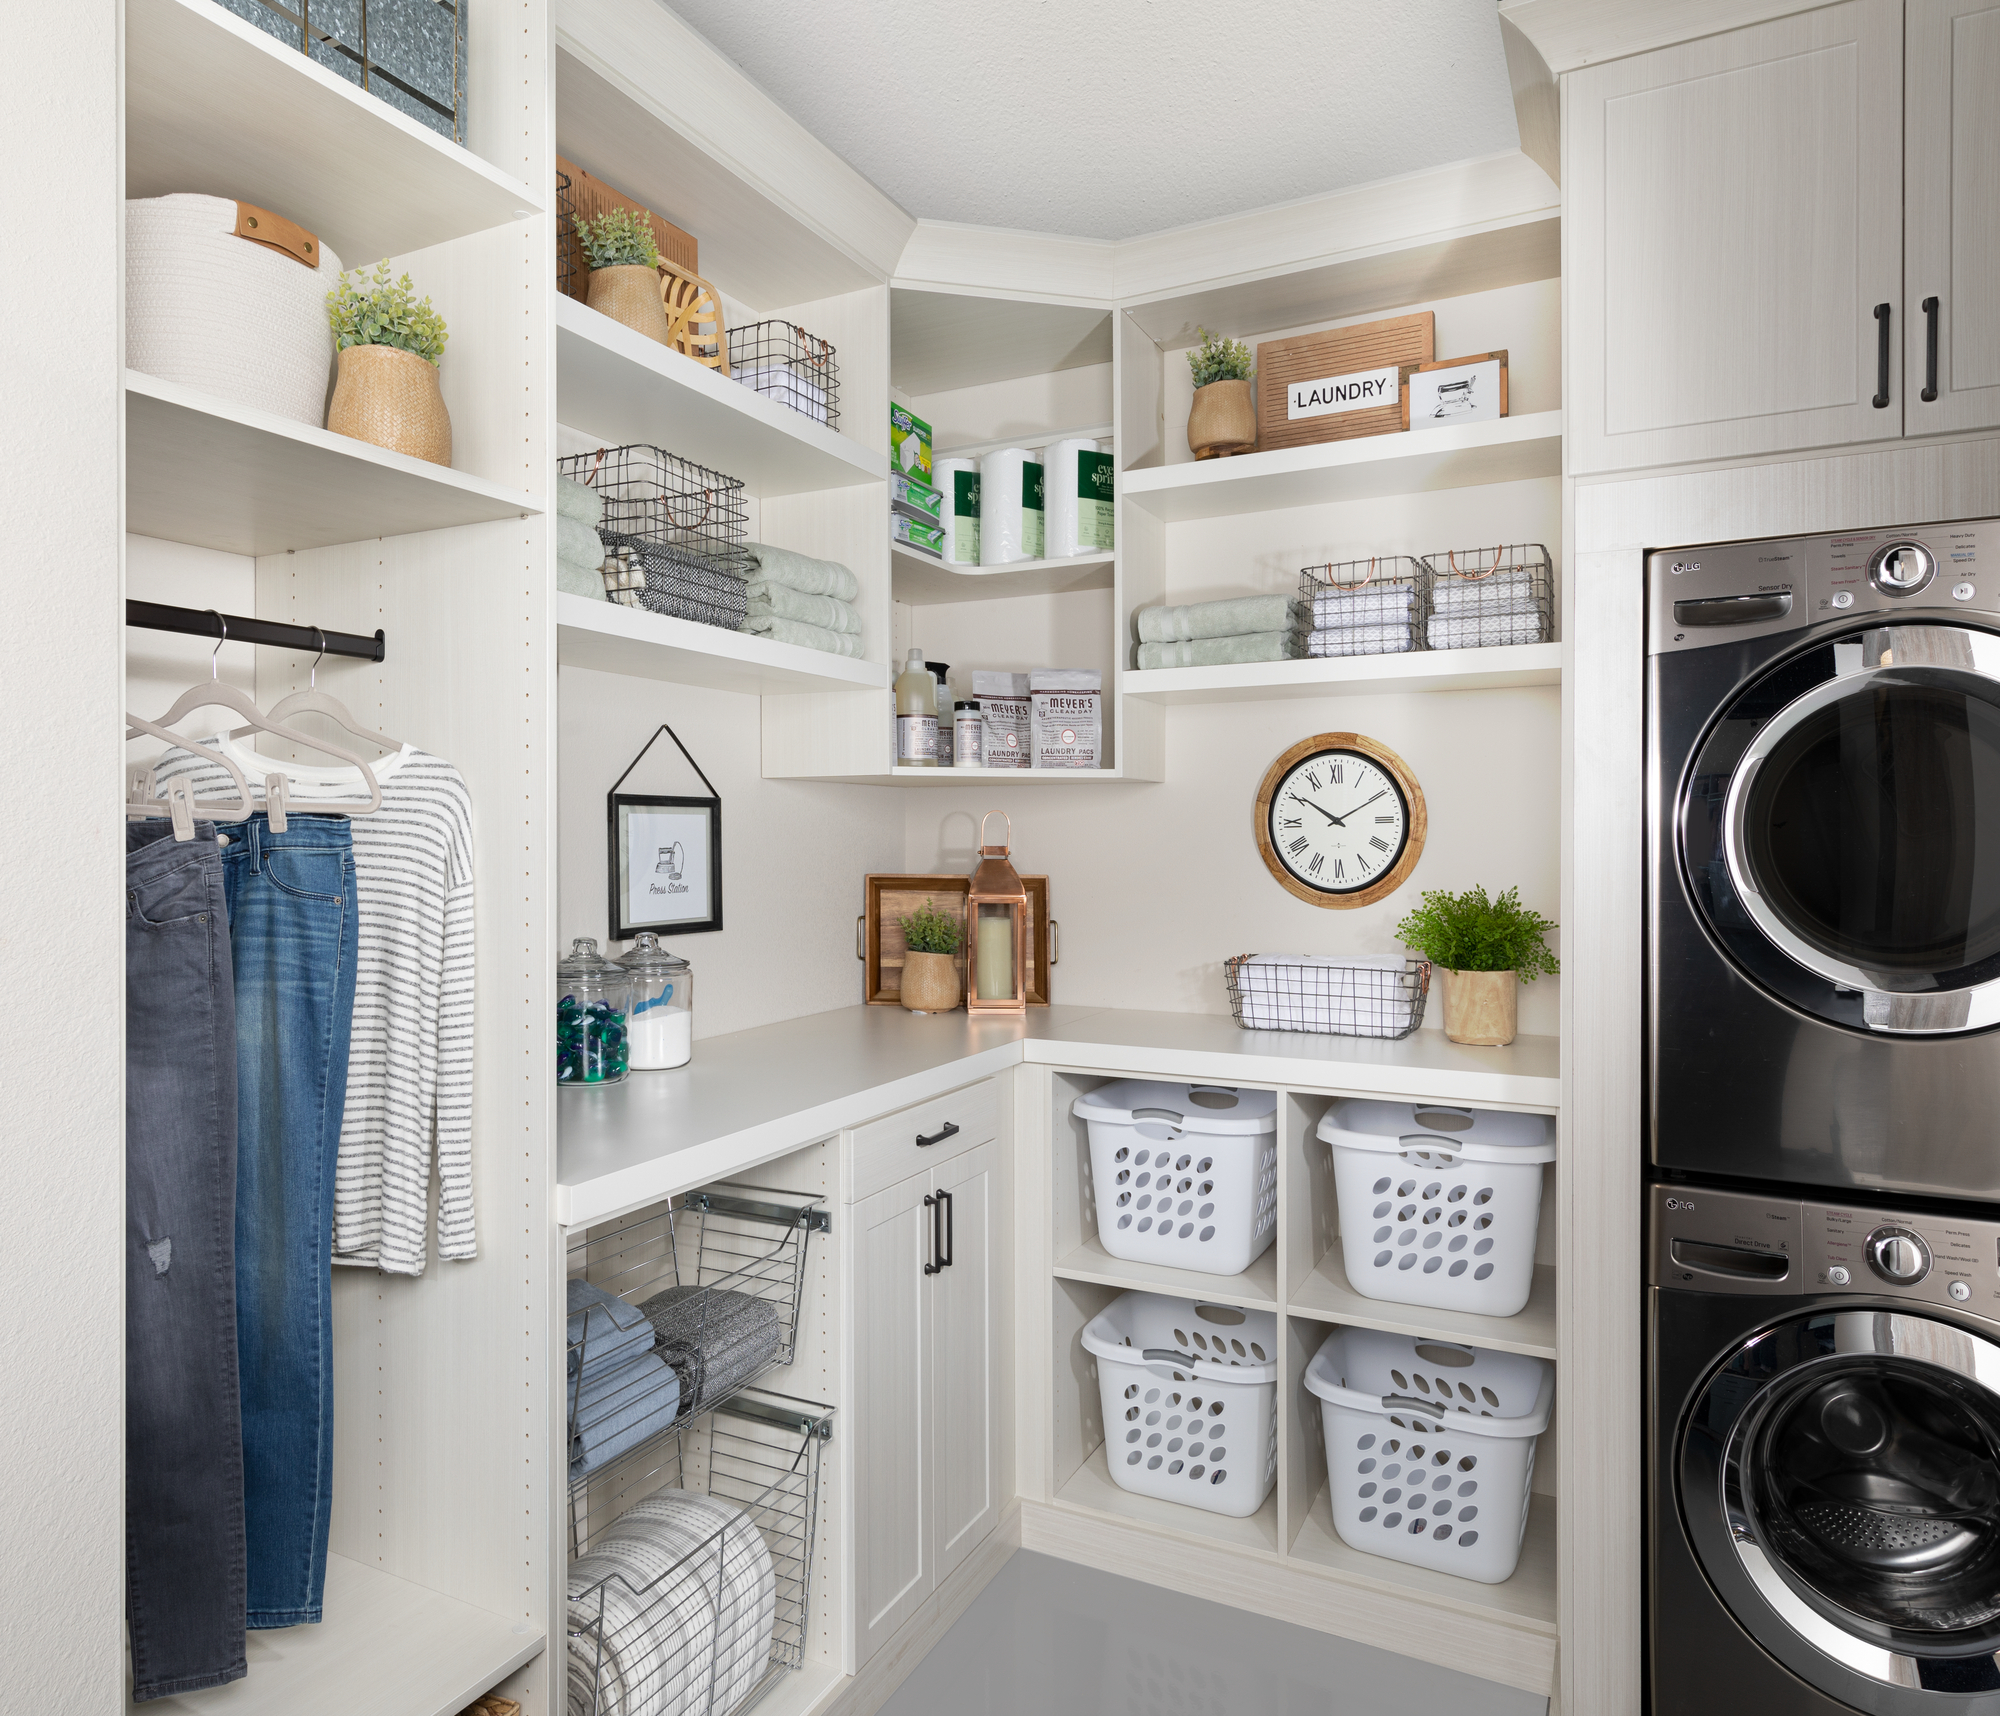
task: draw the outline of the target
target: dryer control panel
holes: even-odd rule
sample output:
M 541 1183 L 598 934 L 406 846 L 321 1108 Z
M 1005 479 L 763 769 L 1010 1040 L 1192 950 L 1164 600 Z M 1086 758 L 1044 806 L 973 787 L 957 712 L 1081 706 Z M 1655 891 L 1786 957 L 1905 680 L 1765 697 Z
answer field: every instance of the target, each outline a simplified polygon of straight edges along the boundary
M 1863 1206 L 1787 1200 L 1681 1185 L 1651 1187 L 1649 1277 L 1653 1285 L 1685 1291 L 1782 1296 L 1837 1296 L 1842 1293 L 1913 1300 L 2000 1319 L 2000 1221 L 1875 1210 Z

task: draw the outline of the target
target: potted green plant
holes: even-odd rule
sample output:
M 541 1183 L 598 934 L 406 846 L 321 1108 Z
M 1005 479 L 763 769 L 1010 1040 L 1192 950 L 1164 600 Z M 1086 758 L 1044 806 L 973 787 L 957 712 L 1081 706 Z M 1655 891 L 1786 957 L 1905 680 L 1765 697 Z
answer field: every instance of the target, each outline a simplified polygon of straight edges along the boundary
M 907 949 L 901 975 L 900 994 L 903 1007 L 915 1013 L 939 1013 L 955 1009 L 961 1001 L 961 984 L 954 957 L 961 943 L 962 929 L 960 922 L 929 899 L 912 914 L 899 920 Z
M 1491 900 L 1482 885 L 1458 894 L 1430 890 L 1396 928 L 1397 937 L 1444 974 L 1444 1029 L 1450 1041 L 1479 1046 L 1504 1046 L 1516 1036 L 1518 985 L 1560 970 L 1546 943 L 1546 936 L 1558 926 L 1521 904 L 1516 887 Z
M 1250 349 L 1245 342 L 1219 338 L 1200 327 L 1201 344 L 1187 353 L 1195 390 L 1188 425 L 1188 445 L 1198 459 L 1228 456 L 1253 449 L 1257 436 L 1253 383 L 1254 365 Z
M 448 466 L 452 456 L 452 427 L 439 384 L 438 365 L 448 337 L 445 322 L 427 297 L 417 301 L 409 274 L 393 280 L 386 258 L 373 269 L 342 273 L 325 301 L 338 352 L 336 382 L 326 417 L 326 428 L 396 452 Z
M 590 269 L 587 302 L 589 306 L 663 345 L 669 343 L 670 326 L 662 300 L 658 250 L 649 217 L 641 211 L 613 207 L 593 217 L 576 217 L 575 226 Z

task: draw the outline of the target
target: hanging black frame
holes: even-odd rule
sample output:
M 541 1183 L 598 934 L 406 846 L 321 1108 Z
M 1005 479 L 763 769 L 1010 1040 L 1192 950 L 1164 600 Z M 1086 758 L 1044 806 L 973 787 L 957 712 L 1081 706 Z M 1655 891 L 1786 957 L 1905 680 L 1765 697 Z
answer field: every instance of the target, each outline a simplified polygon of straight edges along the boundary
M 669 725 L 663 723 L 648 740 L 607 794 L 607 848 L 610 938 L 627 941 L 648 930 L 666 936 L 722 930 L 723 926 L 721 800 L 712 783 Z M 699 920 L 667 919 L 636 923 L 625 916 L 628 898 L 624 880 L 629 873 L 626 827 L 621 826 L 621 812 L 634 809 L 704 810 L 707 815 L 709 914 Z M 709 791 L 709 796 L 622 794 L 617 791 L 663 732 L 670 738 Z M 677 881 L 679 872 L 668 872 Z

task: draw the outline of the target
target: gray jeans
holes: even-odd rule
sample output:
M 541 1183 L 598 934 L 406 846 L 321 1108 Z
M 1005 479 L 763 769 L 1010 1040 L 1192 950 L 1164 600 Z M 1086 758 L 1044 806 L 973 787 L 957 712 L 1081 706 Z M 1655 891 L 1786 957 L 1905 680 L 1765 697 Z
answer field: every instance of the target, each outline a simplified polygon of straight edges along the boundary
M 212 823 L 198 823 L 192 842 L 175 842 L 168 821 L 128 823 L 126 1094 L 127 1214 L 127 1608 L 136 1701 L 212 1687 L 245 1676 L 246 1551 L 235 1293 L 234 1213 L 237 1170 L 237 1053 L 233 978 L 221 852 Z

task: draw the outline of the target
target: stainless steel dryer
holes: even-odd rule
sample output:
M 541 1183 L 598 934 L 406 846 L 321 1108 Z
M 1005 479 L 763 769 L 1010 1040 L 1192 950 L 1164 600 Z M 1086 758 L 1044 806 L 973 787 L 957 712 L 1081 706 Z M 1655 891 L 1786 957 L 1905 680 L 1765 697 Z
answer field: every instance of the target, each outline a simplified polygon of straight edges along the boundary
M 1649 1116 L 1652 1159 L 1669 1172 L 2000 1199 L 2000 844 L 2000 522 L 1967 522 L 1906 531 L 1749 543 L 1649 555 Z
M 2000 1222 L 1753 1196 L 1676 1184 L 1651 1189 L 1648 1313 L 1648 1672 L 1651 1716 L 2000 1716 Z

